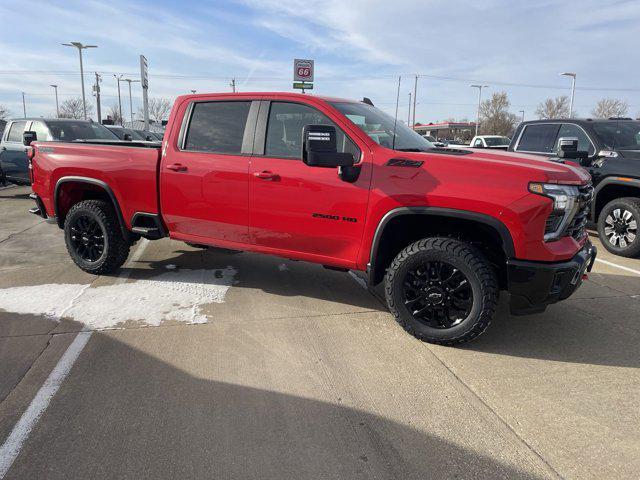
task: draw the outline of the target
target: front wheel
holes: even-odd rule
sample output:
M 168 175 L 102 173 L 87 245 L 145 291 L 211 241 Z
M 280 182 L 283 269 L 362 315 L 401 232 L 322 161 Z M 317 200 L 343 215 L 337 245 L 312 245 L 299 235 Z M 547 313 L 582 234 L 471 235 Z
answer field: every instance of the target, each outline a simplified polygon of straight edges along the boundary
M 638 223 L 640 220 L 640 199 L 633 197 L 622 197 L 624 198 L 615 199 L 606 204 L 600 213 L 597 224 L 599 236 L 605 248 L 610 252 L 614 254 L 626 257 L 634 257 L 640 254 L 640 239 L 638 235 Z
M 111 205 L 101 200 L 86 200 L 73 205 L 66 216 L 64 226 L 66 247 L 75 264 L 86 272 L 98 275 L 115 272 L 128 258 L 130 245 L 123 235 L 115 211 Z
M 396 257 L 388 269 L 385 280 L 385 290 L 388 306 L 398 322 L 406 331 L 423 341 L 440 344 L 452 345 L 469 341 L 482 334 L 493 318 L 498 298 L 498 284 L 495 272 L 487 260 L 478 249 L 466 243 L 450 238 L 433 237 L 420 240 L 403 249 Z

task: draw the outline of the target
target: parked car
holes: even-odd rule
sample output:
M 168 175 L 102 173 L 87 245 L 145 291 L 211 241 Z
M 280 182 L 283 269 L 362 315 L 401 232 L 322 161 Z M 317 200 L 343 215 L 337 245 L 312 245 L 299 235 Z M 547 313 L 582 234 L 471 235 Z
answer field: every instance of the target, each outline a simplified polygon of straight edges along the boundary
M 451 140 L 447 140 L 445 146 L 451 148 L 469 147 L 469 143 L 459 139 L 449 139 Z
M 590 243 L 583 224 L 592 189 L 586 170 L 523 155 L 434 148 L 426 139 L 368 103 L 292 93 L 227 93 L 178 96 L 170 114 L 164 146 L 149 142 L 124 142 L 120 145 L 33 144 L 33 213 L 53 218 L 64 232 L 68 253 L 79 268 L 94 275 L 114 272 L 126 261 L 131 245 L 139 238 L 157 239 L 166 236 L 185 242 L 275 255 L 322 264 L 330 269 L 362 271 L 372 286 L 384 281 L 388 307 L 406 331 L 429 343 L 454 344 L 474 339 L 484 331 L 494 315 L 500 289 L 509 291 L 512 312 L 522 314 L 543 311 L 548 304 L 570 297 L 594 262 L 596 251 Z M 560 230 L 548 220 L 562 214 Z M 380 144 L 395 136 L 394 149 Z
M 153 132 L 142 130 L 133 130 L 146 141 L 158 141 L 157 137 L 153 134 Z
M 628 119 L 591 120 L 561 119 L 523 122 L 516 131 L 510 146 L 510 151 L 539 155 L 551 158 L 556 156 L 557 148 L 560 138 L 574 137 L 578 139 L 578 150 L 582 152 L 580 163 L 591 174 L 595 189 L 594 193 L 595 197 L 590 214 L 589 219 L 596 224 L 599 236 L 606 249 L 615 254 L 627 257 L 634 257 L 640 255 L 640 236 L 638 230 L 640 219 L 640 121 Z
M 473 148 L 488 148 L 500 150 L 507 150 L 510 144 L 511 140 L 510 138 L 504 136 L 492 135 L 481 135 L 479 136 L 475 136 L 471 141 L 470 146 Z
M 21 185 L 27 185 L 31 183 L 29 175 L 27 152 L 23 142 L 23 136 L 25 132 L 30 132 L 35 135 L 38 141 L 58 141 L 71 142 L 81 140 L 118 140 L 115 136 L 100 124 L 90 121 L 70 119 L 56 119 L 32 118 L 10 120 L 6 126 L 0 142 L 0 181 L 15 183 Z
M 424 138 L 430 142 L 435 146 L 441 148 L 445 147 L 445 144 L 439 141 L 434 137 L 429 135 L 423 135 Z
M 144 135 L 141 135 L 138 131 L 121 126 L 115 125 L 107 125 L 106 128 L 108 129 L 121 140 L 126 141 L 147 141 Z

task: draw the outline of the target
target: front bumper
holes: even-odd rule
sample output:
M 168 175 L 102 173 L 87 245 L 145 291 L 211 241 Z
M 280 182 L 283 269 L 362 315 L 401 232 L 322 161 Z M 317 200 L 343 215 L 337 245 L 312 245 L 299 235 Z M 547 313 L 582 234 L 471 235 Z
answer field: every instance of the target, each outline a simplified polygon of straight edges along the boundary
M 521 315 L 541 312 L 545 310 L 548 305 L 568 298 L 582 283 L 583 275 L 591 270 L 597 254 L 597 249 L 588 241 L 583 248 L 570 260 L 556 263 L 548 263 L 513 260 L 507 261 L 508 281 L 508 290 L 510 294 L 510 309 L 512 314 Z

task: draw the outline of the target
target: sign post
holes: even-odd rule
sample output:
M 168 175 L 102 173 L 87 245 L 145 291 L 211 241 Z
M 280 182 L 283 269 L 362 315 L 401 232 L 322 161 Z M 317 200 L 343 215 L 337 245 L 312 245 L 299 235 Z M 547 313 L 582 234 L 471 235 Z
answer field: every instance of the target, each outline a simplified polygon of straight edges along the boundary
M 141 82 L 141 84 L 143 91 L 143 102 L 144 124 L 144 130 L 147 131 L 149 130 L 149 122 L 148 99 L 148 61 L 144 55 L 140 55 Z
M 305 89 L 313 89 L 314 75 L 314 60 L 302 59 L 294 59 L 294 64 L 293 89 L 302 89 L 302 93 L 305 93 Z

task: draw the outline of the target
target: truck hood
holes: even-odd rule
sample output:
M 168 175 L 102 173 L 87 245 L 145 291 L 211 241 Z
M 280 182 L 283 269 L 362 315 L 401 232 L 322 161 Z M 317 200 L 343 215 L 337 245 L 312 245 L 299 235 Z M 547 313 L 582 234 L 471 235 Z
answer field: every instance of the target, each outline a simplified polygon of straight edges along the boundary
M 476 149 L 474 150 L 467 150 L 473 153 L 454 157 L 466 160 L 470 160 L 484 163 L 488 169 L 499 169 L 504 168 L 519 169 L 530 172 L 531 180 L 552 183 L 577 184 L 580 185 L 590 182 L 590 174 L 582 167 L 552 161 L 544 157 L 533 155 L 517 153 L 505 151 L 484 149 Z

